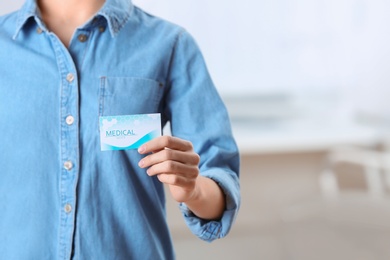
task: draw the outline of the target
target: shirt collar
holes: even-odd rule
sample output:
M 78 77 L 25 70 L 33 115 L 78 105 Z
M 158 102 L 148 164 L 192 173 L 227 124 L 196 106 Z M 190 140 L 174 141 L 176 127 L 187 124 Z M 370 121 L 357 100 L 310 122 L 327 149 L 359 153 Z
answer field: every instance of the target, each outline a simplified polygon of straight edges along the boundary
M 128 20 L 132 12 L 134 7 L 131 0 L 107 0 L 103 6 L 97 14 L 103 16 L 107 21 L 110 32 L 114 38 L 120 30 L 125 24 Z
M 36 1 L 34 0 L 27 0 L 21 8 L 18 13 L 16 24 L 16 30 L 13 39 L 17 39 L 16 38 L 19 33 L 23 28 L 29 18 L 33 17 L 37 17 L 35 19 L 39 24 L 41 20 L 42 19 L 37 19 L 40 17 L 39 10 L 37 7 Z
M 134 7 L 131 0 L 106 0 L 106 1 L 102 8 L 98 12 L 95 16 L 101 16 L 105 18 L 107 22 L 112 37 L 115 37 L 123 26 L 127 22 Z M 45 27 L 42 21 L 38 6 L 36 0 L 27 0 L 24 4 L 19 11 L 17 20 L 16 25 L 16 29 L 15 33 L 13 37 L 15 39 L 19 33 L 23 28 L 29 19 L 33 17 L 37 23 L 40 27 L 45 28 Z

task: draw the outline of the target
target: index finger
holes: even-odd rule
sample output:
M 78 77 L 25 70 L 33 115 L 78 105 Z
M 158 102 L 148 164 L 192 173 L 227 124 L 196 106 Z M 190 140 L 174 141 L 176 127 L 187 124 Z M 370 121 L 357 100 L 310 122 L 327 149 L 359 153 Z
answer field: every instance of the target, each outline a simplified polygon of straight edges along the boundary
M 139 146 L 138 152 L 141 154 L 151 153 L 152 152 L 162 150 L 166 148 L 174 150 L 184 151 L 188 151 L 193 149 L 192 143 L 188 141 L 176 137 L 168 136 L 162 136 L 157 138 L 156 138 L 144 144 L 140 147 Z

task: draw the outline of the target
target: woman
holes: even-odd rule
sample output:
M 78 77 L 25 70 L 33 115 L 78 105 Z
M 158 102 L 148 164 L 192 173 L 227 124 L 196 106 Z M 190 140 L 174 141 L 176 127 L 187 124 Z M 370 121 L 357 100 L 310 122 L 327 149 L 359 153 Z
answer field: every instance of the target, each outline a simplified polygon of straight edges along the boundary
M 28 0 L 20 10 L 0 18 L 0 61 L 0 116 L 4 123 L 0 127 L 4 137 L 0 154 L 3 169 L 0 175 L 0 198 L 5 206 L 0 222 L 0 255 L 5 259 L 175 259 L 165 216 L 165 202 L 163 184 L 168 185 L 172 197 L 178 201 L 189 228 L 202 239 L 208 241 L 223 237 L 228 233 L 239 208 L 238 151 L 232 136 L 226 110 L 213 85 L 200 52 L 194 41 L 182 28 L 145 13 L 127 0 L 38 0 Z M 136 150 L 104 151 L 100 150 L 99 117 L 161 113 L 162 125 L 171 122 L 172 137 L 162 136 L 149 141 Z

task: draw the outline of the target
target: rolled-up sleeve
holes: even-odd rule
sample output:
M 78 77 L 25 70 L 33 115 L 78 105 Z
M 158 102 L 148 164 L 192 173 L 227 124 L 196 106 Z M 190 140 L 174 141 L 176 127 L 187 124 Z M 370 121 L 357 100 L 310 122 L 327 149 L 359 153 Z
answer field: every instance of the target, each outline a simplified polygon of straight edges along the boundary
M 187 224 L 191 231 L 200 238 L 209 242 L 227 235 L 231 228 L 237 215 L 240 204 L 239 165 L 239 156 L 238 149 L 232 134 L 228 113 L 210 77 L 202 55 L 197 45 L 191 36 L 184 29 L 179 35 L 174 46 L 170 63 L 168 89 L 166 99 L 166 109 L 164 115 L 171 124 L 172 135 L 191 141 L 196 152 L 200 155 L 201 161 L 199 166 L 200 174 L 213 180 L 220 186 L 226 197 L 226 207 L 221 219 L 210 221 L 199 218 L 192 213 L 183 202 L 180 207 Z

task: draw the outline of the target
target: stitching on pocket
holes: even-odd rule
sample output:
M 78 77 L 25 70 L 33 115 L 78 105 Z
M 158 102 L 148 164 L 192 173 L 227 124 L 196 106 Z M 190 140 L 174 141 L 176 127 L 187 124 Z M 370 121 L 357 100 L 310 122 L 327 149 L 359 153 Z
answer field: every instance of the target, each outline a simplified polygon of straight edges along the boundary
M 160 100 L 164 90 L 163 85 L 158 81 L 146 78 L 128 77 L 118 77 L 100 76 L 99 111 L 99 116 L 122 115 L 130 114 L 153 113 L 157 112 Z
M 104 101 L 105 91 L 106 77 L 104 76 L 100 78 L 100 92 L 99 99 L 100 97 L 99 106 L 99 116 L 101 116 L 103 115 L 104 107 Z

